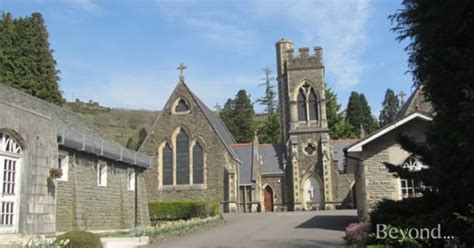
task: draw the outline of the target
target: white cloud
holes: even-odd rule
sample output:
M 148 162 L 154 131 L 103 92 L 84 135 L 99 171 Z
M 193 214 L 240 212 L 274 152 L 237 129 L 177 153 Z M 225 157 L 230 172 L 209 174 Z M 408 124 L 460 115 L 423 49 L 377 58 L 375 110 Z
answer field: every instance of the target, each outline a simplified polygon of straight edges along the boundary
M 203 7 L 203 3 L 195 0 L 167 1 L 161 0 L 155 0 L 155 2 L 162 14 L 163 14 L 169 19 L 179 23 L 183 23 L 196 29 L 196 32 L 201 39 L 230 47 L 248 48 L 256 43 L 254 42 L 258 39 L 256 32 L 251 28 L 244 25 L 242 21 L 243 17 L 234 12 L 231 12 L 221 9 L 217 11 Z
M 67 2 L 68 2 L 79 8 L 80 8 L 88 12 L 94 13 L 98 13 L 100 10 L 99 6 L 91 0 L 67 0 Z
M 290 26 L 294 27 L 301 35 L 304 44 L 309 45 L 320 44 L 323 48 L 326 67 L 328 75 L 335 80 L 335 85 L 343 89 L 349 89 L 356 85 L 360 82 L 365 63 L 361 57 L 367 47 L 366 30 L 367 20 L 370 13 L 368 4 L 368 0 L 354 0 L 348 1 L 336 0 L 334 1 L 294 1 L 288 2 L 284 1 L 278 2 L 255 2 L 251 10 L 256 17 L 261 19 L 272 18 L 281 18 L 286 20 Z

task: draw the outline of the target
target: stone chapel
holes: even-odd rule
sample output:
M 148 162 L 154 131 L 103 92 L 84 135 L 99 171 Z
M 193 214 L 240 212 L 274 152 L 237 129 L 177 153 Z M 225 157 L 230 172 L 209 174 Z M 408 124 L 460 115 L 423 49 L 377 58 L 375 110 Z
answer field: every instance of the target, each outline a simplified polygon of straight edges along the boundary
M 211 111 L 187 85 L 183 75 L 179 77 L 177 85 L 154 124 L 140 151 L 156 157 L 156 166 L 145 172 L 149 200 L 190 199 L 215 200 L 220 201 L 224 211 L 235 211 L 248 212 L 348 208 L 354 207 L 353 191 L 354 175 L 345 172 L 343 148 L 356 140 L 330 140 L 326 117 L 324 67 L 321 47 L 315 47 L 312 53 L 306 48 L 299 48 L 299 55 L 295 55 L 293 42 L 283 39 L 276 43 L 278 82 L 281 122 L 282 144 L 260 144 L 257 137 L 250 144 L 237 144 L 234 138 L 216 112 Z

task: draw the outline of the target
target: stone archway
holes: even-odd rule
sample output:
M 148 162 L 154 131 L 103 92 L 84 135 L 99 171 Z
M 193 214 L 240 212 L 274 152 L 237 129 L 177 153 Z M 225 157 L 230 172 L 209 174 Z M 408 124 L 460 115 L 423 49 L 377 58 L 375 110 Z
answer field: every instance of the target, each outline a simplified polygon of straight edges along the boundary
M 273 196 L 273 190 L 268 184 L 264 189 L 264 211 L 267 212 L 273 212 L 274 207 Z
M 314 176 L 310 176 L 304 181 L 303 186 L 303 206 L 304 206 L 306 210 L 311 210 L 315 209 L 318 210 L 323 208 L 323 200 L 322 189 L 320 184 L 318 180 Z

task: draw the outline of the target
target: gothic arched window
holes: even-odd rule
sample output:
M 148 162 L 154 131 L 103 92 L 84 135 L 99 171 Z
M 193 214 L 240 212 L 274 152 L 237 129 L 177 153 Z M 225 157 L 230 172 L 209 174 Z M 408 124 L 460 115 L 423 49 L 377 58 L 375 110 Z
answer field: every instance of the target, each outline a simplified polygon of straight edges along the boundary
M 184 130 L 185 129 L 181 129 L 176 138 L 176 184 L 189 184 L 189 137 Z
M 310 88 L 309 95 L 309 99 L 308 103 L 309 107 L 309 119 L 312 120 L 317 120 L 318 118 L 318 107 L 317 96 L 313 88 Z
M 180 99 L 176 105 L 175 110 L 175 112 L 185 112 L 189 111 L 189 106 L 187 102 L 183 99 Z
M 298 120 L 301 121 L 306 121 L 307 119 L 307 110 L 306 99 L 306 95 L 302 87 L 299 92 L 297 101 L 298 115 Z
M 314 90 L 308 83 L 304 83 L 302 87 L 299 90 L 297 98 L 297 105 L 298 121 L 303 121 L 318 120 L 318 98 Z
M 162 179 L 163 185 L 173 185 L 173 151 L 169 143 L 166 143 L 166 144 L 163 149 L 162 156 L 162 166 L 163 170 L 162 175 Z
M 199 142 L 196 142 L 196 143 L 193 148 L 193 184 L 203 184 L 204 178 L 204 163 L 203 148 Z

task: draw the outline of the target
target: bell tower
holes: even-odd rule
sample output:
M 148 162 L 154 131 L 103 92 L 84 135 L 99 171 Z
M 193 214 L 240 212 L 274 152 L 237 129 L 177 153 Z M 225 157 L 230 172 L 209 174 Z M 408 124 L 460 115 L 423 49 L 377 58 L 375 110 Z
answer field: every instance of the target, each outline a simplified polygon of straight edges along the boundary
M 286 169 L 289 201 L 289 209 L 299 210 L 304 209 L 321 209 L 330 208 L 333 201 L 333 195 L 331 175 L 331 165 L 329 141 L 329 130 L 327 124 L 325 94 L 324 67 L 321 47 L 315 47 L 312 52 L 307 48 L 298 48 L 298 54 L 295 54 L 293 41 L 282 39 L 276 43 L 279 98 L 282 141 L 286 144 L 288 165 Z

